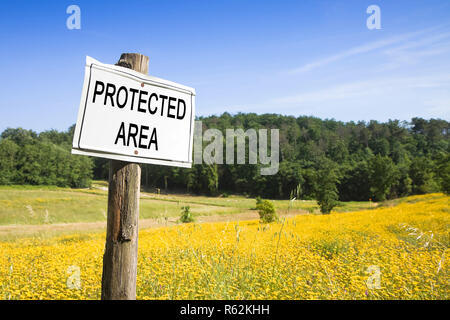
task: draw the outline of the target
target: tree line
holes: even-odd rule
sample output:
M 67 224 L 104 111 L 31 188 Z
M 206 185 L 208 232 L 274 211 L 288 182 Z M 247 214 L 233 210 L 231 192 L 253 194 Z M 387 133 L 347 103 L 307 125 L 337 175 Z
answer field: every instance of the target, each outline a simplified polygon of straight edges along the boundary
M 46 131 L 38 134 L 31 130 L 27 130 L 20 128 L 15 129 L 9 128 L 3 131 L 0 137 L 0 185 L 20 184 L 41 185 L 54 185 L 62 187 L 85 188 L 90 186 L 93 173 L 93 162 L 91 158 L 76 156 L 71 154 L 71 149 L 74 127 L 73 125 L 67 132 L 59 132 L 55 130 Z
M 280 165 L 277 175 L 266 176 L 260 175 L 260 165 L 239 164 L 229 165 L 205 164 L 195 165 L 190 169 L 150 165 L 142 165 L 142 188 L 149 190 L 159 189 L 163 192 L 184 192 L 211 195 L 241 194 L 255 197 L 287 199 L 322 199 L 323 203 L 332 205 L 336 201 L 365 200 L 379 201 L 408 195 L 442 191 L 448 193 L 450 188 L 449 122 L 445 120 L 414 118 L 409 121 L 390 120 L 386 122 L 371 121 L 347 122 L 304 116 L 297 117 L 272 114 L 235 114 L 225 113 L 219 116 L 199 117 L 203 124 L 203 129 L 216 128 L 224 132 L 228 128 L 239 129 L 280 129 Z M 105 159 L 71 155 L 70 151 L 74 126 L 63 132 L 52 130 L 39 133 L 22 129 L 7 129 L 0 135 L 0 184 L 48 184 L 73 187 L 88 187 L 92 178 L 107 179 L 109 161 Z

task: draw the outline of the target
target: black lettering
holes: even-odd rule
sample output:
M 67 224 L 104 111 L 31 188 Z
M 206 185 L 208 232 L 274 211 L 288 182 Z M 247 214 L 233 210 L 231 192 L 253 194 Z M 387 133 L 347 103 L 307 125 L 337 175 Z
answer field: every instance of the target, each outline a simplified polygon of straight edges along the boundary
M 175 118 L 175 115 L 173 115 L 169 112 L 172 110 L 175 110 L 175 105 L 171 105 L 172 100 L 173 101 L 176 101 L 176 98 L 170 97 L 169 98 L 168 106 L 167 117 L 171 118 Z
M 139 144 L 139 148 L 143 148 L 143 149 L 147 148 L 146 146 L 142 144 L 142 139 L 144 139 L 144 140 L 148 138 L 148 136 L 143 134 L 144 129 L 145 130 L 147 130 L 150 128 L 147 126 L 141 126 L 140 131 Z
M 97 94 L 102 94 L 104 90 L 105 87 L 103 82 L 99 81 L 96 81 L 94 93 L 93 98 L 93 103 L 95 103 L 95 99 Z M 100 85 L 101 85 L 101 89 L 99 92 L 98 87 Z
M 118 144 L 117 143 L 119 139 L 119 138 L 123 140 L 123 145 L 125 145 L 125 127 L 124 122 L 122 122 L 117 136 L 114 144 Z
M 180 99 L 178 101 L 177 115 L 177 119 L 182 120 L 184 118 L 186 111 L 186 105 L 184 100 Z M 184 114 L 180 115 L 180 104 L 184 105 L 183 106 L 183 113 Z
M 133 110 L 134 102 L 135 95 L 138 91 L 139 93 L 139 90 L 131 88 L 130 87 L 130 92 L 132 92 L 132 97 L 131 110 Z
M 156 113 L 157 109 L 157 108 L 156 106 L 154 110 L 151 109 L 150 103 L 153 97 L 158 101 L 158 97 L 157 94 L 153 93 L 152 93 L 149 98 L 148 103 L 148 109 L 150 113 L 151 115 L 152 113 L 152 115 Z
M 106 105 L 107 96 L 108 97 L 110 97 L 110 99 L 112 107 L 114 107 L 114 104 L 113 97 L 116 91 L 116 88 L 114 84 L 112 84 L 108 83 L 106 87 L 105 99 L 104 100 L 104 105 Z M 111 87 L 113 90 L 114 91 L 110 92 L 109 88 L 110 90 Z
M 116 100 L 117 105 L 119 108 L 123 108 L 126 105 L 128 97 L 128 92 L 125 86 L 121 86 L 118 91 L 117 93 Z M 119 98 L 121 91 L 124 91 L 125 93 L 125 100 L 123 104 L 120 104 L 119 99 Z
M 148 102 L 144 99 L 142 99 L 142 95 L 146 95 L 149 93 L 145 91 L 143 91 L 141 89 L 139 96 L 138 107 L 137 109 L 140 113 L 141 112 L 145 113 L 146 111 L 145 109 L 141 109 L 140 107 L 141 103 L 145 103 Z
M 153 143 L 155 144 L 155 150 L 158 151 L 158 146 L 157 139 L 156 128 L 153 128 L 153 129 L 150 141 L 147 149 L 151 149 L 150 148 Z
M 133 138 L 134 146 L 137 147 L 136 136 L 138 132 L 138 126 L 134 124 L 130 123 L 129 126 L 128 136 L 127 145 L 128 147 L 130 144 L 130 140 L 131 136 Z M 131 131 L 132 127 L 134 130 L 134 132 Z
M 164 103 L 165 101 L 168 97 L 164 95 L 162 95 L 158 96 L 162 99 L 161 110 L 161 116 L 163 116 L 164 107 Z

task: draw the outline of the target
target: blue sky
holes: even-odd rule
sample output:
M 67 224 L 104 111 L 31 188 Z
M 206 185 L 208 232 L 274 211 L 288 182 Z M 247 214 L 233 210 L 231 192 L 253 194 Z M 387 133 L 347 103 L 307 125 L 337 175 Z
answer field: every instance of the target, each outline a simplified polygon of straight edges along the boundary
M 122 1 L 11 1 L 2 4 L 0 15 L 0 39 L 3 47 L 0 53 L 0 132 L 9 127 L 21 127 L 38 131 L 52 129 L 65 130 L 76 121 L 82 87 L 85 57 L 89 55 L 102 62 L 114 64 L 122 52 L 138 52 L 150 56 L 150 74 L 159 77 L 194 87 L 197 93 L 197 115 L 245 112 L 309 115 L 346 121 L 399 119 L 408 120 L 415 117 L 450 119 L 450 0 L 404 1 L 352 0 L 330 1 L 130 1 Z M 81 30 L 68 30 L 66 7 L 76 3 L 81 9 Z M 381 8 L 381 30 L 368 30 L 366 9 L 373 3 Z

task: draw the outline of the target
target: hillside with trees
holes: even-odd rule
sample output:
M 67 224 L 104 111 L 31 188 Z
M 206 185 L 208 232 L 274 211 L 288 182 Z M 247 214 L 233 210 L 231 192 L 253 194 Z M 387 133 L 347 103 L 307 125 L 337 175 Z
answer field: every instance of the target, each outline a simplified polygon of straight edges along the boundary
M 21 128 L 15 129 L 7 128 L 0 136 L 0 184 L 4 185 L 13 184 L 48 185 L 54 185 L 62 187 L 82 188 L 90 186 L 92 176 L 93 164 L 92 159 L 72 155 L 71 150 L 73 131 L 73 126 L 66 132 L 59 132 L 55 130 L 46 131 L 38 134 L 30 130 L 25 130 Z
M 226 128 L 280 129 L 280 166 L 277 175 L 265 176 L 260 174 L 260 165 L 210 165 L 206 164 L 196 165 L 189 169 L 150 165 L 142 165 L 142 186 L 147 189 L 158 188 L 167 192 L 183 192 L 212 195 L 237 193 L 252 196 L 286 199 L 294 197 L 304 199 L 323 199 L 327 204 L 336 201 L 365 200 L 379 201 L 408 195 L 442 191 L 449 193 L 450 174 L 449 141 L 449 122 L 445 120 L 414 118 L 409 122 L 393 120 L 383 123 L 375 121 L 365 122 L 346 122 L 303 116 L 297 117 L 272 114 L 242 114 L 232 115 L 225 113 L 220 116 L 199 117 L 203 124 L 203 129 L 216 128 L 224 132 Z M 7 129 L 0 135 L 0 184 L 38 184 L 74 187 L 87 187 L 92 179 L 108 179 L 108 160 L 74 155 L 70 154 L 73 131 L 73 126 L 63 133 L 52 130 L 39 133 L 22 129 Z

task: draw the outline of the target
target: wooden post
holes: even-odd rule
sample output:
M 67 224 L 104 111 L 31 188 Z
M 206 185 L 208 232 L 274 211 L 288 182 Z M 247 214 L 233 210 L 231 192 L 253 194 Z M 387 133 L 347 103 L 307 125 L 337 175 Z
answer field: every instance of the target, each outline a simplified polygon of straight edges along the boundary
M 138 164 L 112 160 L 110 161 L 108 197 L 107 229 L 105 250 L 103 258 L 102 291 L 101 296 L 102 300 L 136 300 L 137 253 L 138 245 L 138 228 L 141 169 Z M 141 54 L 129 53 L 123 53 L 120 58 L 117 65 L 129 68 L 147 75 L 149 58 Z

